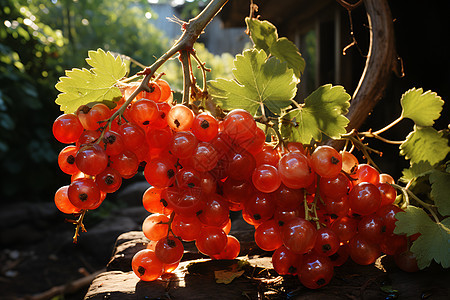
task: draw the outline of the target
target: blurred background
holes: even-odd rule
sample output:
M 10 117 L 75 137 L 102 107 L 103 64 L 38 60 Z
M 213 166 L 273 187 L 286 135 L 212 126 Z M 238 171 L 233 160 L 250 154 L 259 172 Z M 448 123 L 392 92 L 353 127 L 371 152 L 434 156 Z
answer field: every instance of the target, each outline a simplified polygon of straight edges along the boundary
M 115 237 L 125 230 L 138 229 L 145 211 L 132 211 L 127 217 L 135 222 L 108 220 L 117 227 L 108 225 L 109 231 L 99 231 L 104 237 L 106 250 L 94 252 L 89 242 L 75 249 L 71 242 L 72 225 L 63 223 L 65 216 L 59 215 L 53 204 L 54 193 L 60 186 L 68 184 L 70 178 L 62 174 L 57 165 L 57 155 L 64 146 L 53 138 L 51 130 L 52 123 L 61 113 L 55 102 L 57 91 L 54 87 L 66 69 L 86 67 L 87 51 L 99 48 L 128 56 L 145 65 L 153 63 L 180 35 L 180 20 L 186 21 L 196 15 L 209 1 L 195 0 L 0 0 L 0 202 L 0 248 L 6 249 L 0 253 L 0 290 L 7 291 L 6 295 L 13 295 L 20 283 L 27 282 L 44 270 L 47 276 L 27 285 L 21 290 L 21 294 L 33 294 L 78 277 L 77 268 L 82 265 L 92 272 L 103 266 L 107 262 Z M 351 41 L 349 15 L 335 0 L 305 1 L 255 1 L 262 19 L 272 22 L 278 29 L 279 36 L 285 36 L 296 43 L 307 63 L 306 70 L 299 87 L 299 97 L 303 97 L 324 83 L 342 84 L 351 95 L 363 71 L 368 45 L 367 21 L 363 5 L 351 13 L 358 47 L 349 48 L 343 56 L 342 51 Z M 402 94 L 414 86 L 437 92 L 446 101 L 450 95 L 450 67 L 448 38 L 450 32 L 449 1 L 390 0 L 395 29 L 397 50 L 404 63 L 405 78 L 392 78 L 383 98 L 361 129 L 380 128 L 397 118 L 401 111 L 399 101 Z M 249 14 L 250 0 L 230 0 L 218 17 L 207 27 L 196 48 L 198 55 L 212 71 L 208 76 L 231 78 L 232 62 L 235 55 L 251 45 L 245 30 L 244 18 Z M 141 175 L 124 182 L 122 194 L 113 196 L 89 219 L 92 225 L 101 223 L 124 208 L 138 206 L 143 188 Z M 374 141 L 373 147 L 384 151 L 384 156 L 376 161 L 383 170 L 398 179 L 407 163 L 398 158 L 398 146 L 387 147 Z M 174 90 L 181 89 L 182 78 L 179 64 L 174 60 L 168 62 L 162 70 Z M 388 133 L 387 138 L 400 141 L 411 129 L 411 125 L 405 121 L 395 130 Z M 444 129 L 450 121 L 448 102 L 435 128 Z M 140 69 L 134 64 L 130 64 L 131 75 Z M 30 250 L 30 244 L 42 248 Z M 45 263 L 39 260 L 39 256 L 45 256 Z M 97 235 L 90 240 L 99 241 Z

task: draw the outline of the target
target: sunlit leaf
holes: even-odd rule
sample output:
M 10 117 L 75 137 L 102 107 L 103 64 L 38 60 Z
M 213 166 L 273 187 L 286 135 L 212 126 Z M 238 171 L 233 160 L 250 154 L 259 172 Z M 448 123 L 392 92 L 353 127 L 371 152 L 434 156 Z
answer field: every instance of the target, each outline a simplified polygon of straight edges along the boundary
M 429 174 L 433 169 L 429 162 L 425 161 L 420 161 L 417 163 L 415 163 L 410 166 L 410 168 L 406 169 L 403 170 L 403 175 L 401 179 L 407 182 L 415 178 L 421 177 Z
M 424 93 L 422 88 L 417 89 L 413 88 L 408 91 L 402 96 L 401 100 L 401 104 L 403 109 L 402 113 L 402 117 L 411 119 L 419 126 L 432 126 L 435 120 L 439 118 L 444 102 L 436 93 L 429 91 Z
M 448 145 L 448 140 L 441 135 L 438 131 L 431 127 L 422 127 L 414 126 L 414 130 L 408 135 L 405 141 L 400 146 L 400 154 L 411 160 L 411 164 L 415 164 L 422 161 L 427 162 L 432 166 L 443 160 L 450 151 L 450 147 Z
M 438 223 L 433 222 L 423 209 L 412 206 L 408 206 L 404 212 L 400 212 L 395 215 L 397 219 L 396 226 L 393 233 L 400 234 L 404 234 L 410 236 L 420 232 L 420 235 L 413 243 L 410 249 L 416 256 L 419 268 L 422 269 L 429 266 L 433 259 L 434 260 L 445 268 L 450 267 L 450 218 L 447 218 Z
M 67 71 L 64 77 L 60 77 L 60 81 L 56 84 L 55 88 L 61 92 L 58 96 L 55 102 L 61 106 L 61 110 L 67 113 L 73 113 L 82 105 L 94 102 L 113 101 L 120 99 L 121 95 L 119 88 L 115 86 L 118 80 L 125 76 L 127 70 L 125 65 L 119 57 L 115 58 L 111 53 L 99 49 L 96 51 L 89 51 L 89 56 L 86 60 L 92 69 L 79 69 L 75 68 Z
M 297 78 L 299 79 L 305 68 L 305 60 L 304 60 L 295 44 L 290 41 L 286 38 L 279 38 L 276 42 L 271 45 L 270 49 L 270 53 L 282 61 L 287 62 L 289 68 L 293 70 Z
M 237 55 L 234 61 L 234 67 L 233 72 L 235 80 L 218 79 L 209 82 L 210 92 L 213 99 L 222 109 L 229 110 L 239 108 L 247 110 L 253 115 L 260 111 L 263 105 L 275 114 L 280 114 L 281 110 L 289 106 L 296 93 L 296 81 L 292 70 L 287 68 L 286 63 L 281 62 L 275 58 L 268 58 L 264 51 L 252 49 L 246 51 L 241 55 Z
M 323 134 L 332 138 L 340 138 L 341 134 L 347 133 L 345 128 L 349 121 L 344 115 L 348 112 L 350 96 L 342 86 L 334 86 L 328 84 L 320 87 L 305 99 L 304 106 L 292 110 L 281 117 L 280 124 L 281 133 L 283 137 L 291 141 L 296 141 L 307 144 L 313 139 L 321 142 Z
M 269 50 L 271 46 L 278 38 L 277 30 L 274 25 L 267 21 L 263 21 L 246 17 L 245 21 L 250 32 L 250 36 L 254 44 L 257 49 L 261 49 L 265 51 L 267 55 L 271 54 Z
M 267 21 L 263 21 L 246 17 L 246 22 L 249 33 L 256 49 L 265 51 L 268 56 L 271 55 L 276 57 L 281 61 L 287 63 L 288 67 L 292 69 L 298 81 L 305 68 L 305 62 L 296 45 L 286 38 L 284 37 L 278 38 L 277 28 L 274 25 Z

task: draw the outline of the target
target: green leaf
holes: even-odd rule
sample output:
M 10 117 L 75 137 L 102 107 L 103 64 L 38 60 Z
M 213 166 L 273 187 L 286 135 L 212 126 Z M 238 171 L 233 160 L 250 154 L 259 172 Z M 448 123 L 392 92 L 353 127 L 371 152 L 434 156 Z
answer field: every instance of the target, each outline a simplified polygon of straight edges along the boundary
M 450 147 L 448 145 L 448 140 L 440 133 L 432 127 L 419 127 L 415 125 L 413 130 L 407 137 L 405 141 L 400 146 L 400 154 L 411 160 L 411 164 L 415 164 L 422 161 L 427 162 L 432 166 L 433 166 L 443 160 L 450 151 Z
M 305 60 L 304 60 L 295 44 L 286 38 L 278 38 L 278 40 L 270 46 L 270 53 L 282 61 L 287 63 L 289 68 L 293 70 L 296 77 L 300 78 L 305 68 Z
M 296 93 L 296 81 L 292 70 L 286 67 L 286 63 L 281 62 L 275 58 L 268 58 L 264 51 L 252 49 L 244 51 L 242 55 L 237 55 L 234 61 L 234 66 L 233 73 L 236 80 L 219 79 L 208 82 L 212 98 L 223 110 L 230 110 L 238 108 L 244 109 L 248 111 L 253 115 L 260 111 L 262 104 L 275 114 L 281 114 L 281 110 L 288 107 Z
M 423 93 L 423 88 L 417 89 L 413 88 L 408 91 L 402 96 L 401 101 L 402 109 L 403 107 L 402 115 L 404 118 L 408 118 L 414 121 L 416 125 L 421 126 L 433 126 L 435 120 L 439 118 L 444 102 L 436 93 L 429 91 Z
M 349 121 L 344 115 L 348 112 L 350 96 L 342 86 L 334 86 L 328 84 L 320 87 L 305 99 L 304 106 L 294 109 L 282 116 L 280 121 L 281 125 L 281 135 L 291 141 L 295 141 L 307 144 L 313 139 L 321 142 L 323 134 L 336 139 L 346 132 L 345 128 Z
M 431 196 L 435 203 L 438 209 L 439 213 L 443 216 L 450 216 L 450 174 L 446 172 L 443 172 L 436 170 L 431 173 L 429 179 L 431 186 Z
M 425 161 L 420 161 L 417 163 L 415 163 L 411 165 L 409 169 L 404 169 L 402 173 L 403 173 L 403 177 L 401 178 L 403 181 L 407 182 L 415 178 L 416 178 L 428 175 L 433 169 L 429 162 Z
M 122 96 L 119 88 L 115 86 L 118 80 L 125 76 L 127 71 L 126 66 L 119 57 L 115 58 L 110 52 L 105 53 L 101 48 L 96 51 L 89 51 L 86 61 L 93 68 L 89 69 L 84 68 L 80 69 L 75 68 L 71 70 L 67 70 L 64 77 L 60 77 L 60 81 L 56 84 L 55 88 L 61 92 L 58 96 L 55 102 L 61 106 L 60 109 L 66 113 L 73 113 L 77 110 L 79 106 L 94 102 L 111 101 L 116 101 Z
M 397 234 L 405 234 L 409 236 L 418 233 L 422 234 L 413 243 L 410 250 L 415 254 L 420 269 L 428 267 L 433 259 L 445 268 L 450 267 L 450 218 L 446 218 L 441 223 L 436 223 L 432 221 L 423 209 L 412 206 L 408 206 L 404 212 L 399 212 L 394 216 L 398 219 L 394 233 Z
M 271 55 L 276 57 L 281 61 L 287 63 L 288 67 L 294 71 L 295 76 L 299 79 L 305 68 L 305 62 L 296 45 L 286 38 L 285 37 L 279 38 L 276 27 L 268 21 L 263 21 L 246 17 L 246 22 L 250 35 L 256 49 L 264 50 L 268 56 Z
M 270 54 L 269 50 L 273 43 L 275 43 L 278 38 L 277 30 L 274 25 L 267 21 L 262 21 L 247 17 L 246 16 L 245 21 L 250 32 L 250 36 L 256 48 L 260 50 L 264 50 L 268 56 Z
M 434 226 L 435 224 L 430 218 L 425 211 L 421 208 L 409 205 L 403 212 L 399 212 L 394 216 L 397 220 L 395 224 L 396 224 L 394 231 L 395 234 L 401 235 L 405 234 L 409 236 L 419 233 L 427 226 Z

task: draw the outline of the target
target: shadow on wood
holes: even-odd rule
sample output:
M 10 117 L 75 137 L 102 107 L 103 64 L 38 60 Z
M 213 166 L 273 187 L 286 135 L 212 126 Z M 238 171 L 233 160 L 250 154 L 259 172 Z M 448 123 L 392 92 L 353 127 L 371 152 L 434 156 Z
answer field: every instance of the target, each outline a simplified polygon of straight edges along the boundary
M 278 276 L 272 268 L 270 252 L 256 251 L 254 243 L 249 241 L 254 237 L 248 232 L 233 232 L 242 242 L 241 256 L 234 260 L 209 260 L 196 251 L 194 247 L 187 245 L 184 259 L 173 274 L 167 274 L 153 282 L 141 282 L 131 270 L 131 259 L 135 252 L 145 247 L 146 240 L 141 231 L 122 234 L 117 240 L 115 253 L 108 266 L 107 271 L 101 274 L 93 281 L 85 298 L 87 300 L 108 300 L 194 299 L 209 299 L 213 297 L 223 299 L 351 299 L 448 299 L 449 291 L 450 273 L 436 265 L 417 273 L 405 273 L 396 267 L 391 257 L 384 257 L 378 260 L 376 264 L 368 266 L 361 266 L 354 263 L 349 259 L 344 265 L 335 269 L 335 274 L 329 285 L 317 290 L 311 290 L 302 286 L 296 276 Z M 244 271 L 229 284 L 216 283 L 216 271 L 233 271 Z

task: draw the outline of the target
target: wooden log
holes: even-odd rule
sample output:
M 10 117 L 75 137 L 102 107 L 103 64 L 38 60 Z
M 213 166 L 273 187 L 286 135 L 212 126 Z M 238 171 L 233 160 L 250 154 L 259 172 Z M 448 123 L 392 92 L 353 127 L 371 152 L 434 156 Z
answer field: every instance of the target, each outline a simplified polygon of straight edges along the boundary
M 272 268 L 270 252 L 258 251 L 254 246 L 244 247 L 238 260 L 224 260 L 194 259 L 196 250 L 192 249 L 187 252 L 192 258 L 181 262 L 177 270 L 172 274 L 165 275 L 161 278 L 152 282 L 141 282 L 131 270 L 131 259 L 135 252 L 142 248 L 145 238 L 141 232 L 130 232 L 119 236 L 116 245 L 116 250 L 106 272 L 102 273 L 95 278 L 85 296 L 85 300 L 96 300 L 177 299 L 208 299 L 212 297 L 223 299 L 294 299 L 299 300 L 314 299 L 384 299 L 391 292 L 397 291 L 400 299 L 419 299 L 423 296 L 432 295 L 431 299 L 446 299 L 450 291 L 450 273 L 436 265 L 426 270 L 412 274 L 403 272 L 396 267 L 391 257 L 386 257 L 378 260 L 376 264 L 368 266 L 361 266 L 354 263 L 349 259 L 343 266 L 336 268 L 333 278 L 327 286 L 318 290 L 310 290 L 302 286 L 297 276 L 278 276 Z M 241 269 L 245 272 L 227 284 L 217 283 L 216 271 L 234 272 Z M 247 240 L 253 239 L 253 235 L 247 231 L 233 233 L 241 238 L 244 244 L 252 245 Z M 124 270 L 116 269 L 122 265 Z M 242 265 L 242 261 L 250 263 Z

